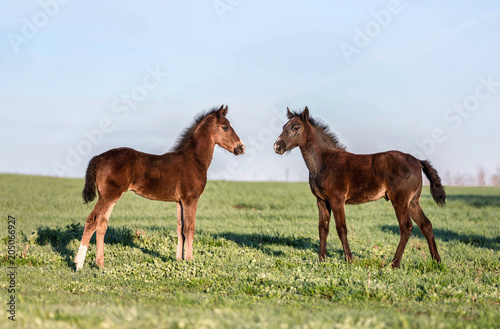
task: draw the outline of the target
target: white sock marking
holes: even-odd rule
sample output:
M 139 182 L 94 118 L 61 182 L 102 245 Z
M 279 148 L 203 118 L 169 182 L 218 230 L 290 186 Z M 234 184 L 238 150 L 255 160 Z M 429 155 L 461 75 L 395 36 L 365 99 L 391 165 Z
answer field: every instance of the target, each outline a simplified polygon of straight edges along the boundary
M 81 243 L 77 254 L 77 255 L 75 259 L 76 269 L 77 271 L 82 269 L 85 259 L 87 251 L 87 246 L 83 246 Z

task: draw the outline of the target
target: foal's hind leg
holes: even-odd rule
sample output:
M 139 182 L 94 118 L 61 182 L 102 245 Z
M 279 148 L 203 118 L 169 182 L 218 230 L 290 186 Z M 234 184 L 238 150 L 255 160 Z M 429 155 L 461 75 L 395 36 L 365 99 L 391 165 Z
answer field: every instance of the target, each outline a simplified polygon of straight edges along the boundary
M 92 212 L 87 218 L 81 242 L 75 261 L 77 271 L 82 269 L 85 259 L 89 243 L 92 236 L 97 229 L 96 239 L 97 249 L 96 263 L 101 267 L 105 266 L 104 265 L 103 246 L 104 242 L 104 235 L 107 228 L 108 219 L 115 204 L 119 197 L 114 201 L 106 201 L 100 196 Z
M 340 198 L 332 198 L 330 201 L 330 205 L 335 219 L 336 229 L 339 237 L 342 243 L 345 258 L 347 262 L 352 262 L 352 256 L 347 238 L 347 231 L 345 215 L 345 200 Z M 325 241 L 326 244 L 326 238 Z
M 96 263 L 100 268 L 104 268 L 104 237 L 107 229 L 108 223 L 109 218 L 114 207 L 118 200 L 109 202 L 111 201 L 106 202 L 102 208 L 102 215 L 98 218 L 96 234 Z
M 427 240 L 431 255 L 433 259 L 440 263 L 441 259 L 437 249 L 433 232 L 432 225 L 428 218 L 427 218 L 420 205 L 419 201 L 419 197 L 415 197 L 411 202 L 409 207 L 410 215 L 417 224 L 420 230 L 426 239 Z
M 100 204 L 99 199 L 91 213 L 87 218 L 84 231 L 82 237 L 80 246 L 77 254 L 74 261 L 77 271 L 82 269 L 85 259 L 90 239 L 96 230 L 98 213 L 99 213 Z
M 411 234 L 413 227 L 409 213 L 408 205 L 407 201 L 400 200 L 396 200 L 392 202 L 394 207 L 399 224 L 400 232 L 400 241 L 397 248 L 394 258 L 392 262 L 392 267 L 396 268 L 400 266 L 400 262 L 407 243 Z

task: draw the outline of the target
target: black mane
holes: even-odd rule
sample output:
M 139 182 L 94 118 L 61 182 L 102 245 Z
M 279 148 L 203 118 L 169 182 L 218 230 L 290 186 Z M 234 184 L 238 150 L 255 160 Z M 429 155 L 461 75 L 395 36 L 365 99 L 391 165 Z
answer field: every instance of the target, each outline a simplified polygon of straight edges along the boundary
M 196 116 L 193 122 L 189 127 L 185 128 L 179 136 L 177 140 L 175 145 L 171 148 L 170 152 L 178 151 L 184 148 L 188 144 L 192 137 L 195 130 L 206 117 L 216 112 L 219 109 L 215 107 L 207 111 L 201 113 Z
M 340 143 L 336 134 L 331 131 L 329 126 L 322 120 L 313 118 L 314 117 L 309 116 L 308 122 L 314 127 L 315 127 L 317 131 L 321 136 L 324 141 L 329 145 L 337 149 L 346 150 L 346 147 Z M 290 111 L 293 117 L 300 117 L 301 113 L 297 112 Z

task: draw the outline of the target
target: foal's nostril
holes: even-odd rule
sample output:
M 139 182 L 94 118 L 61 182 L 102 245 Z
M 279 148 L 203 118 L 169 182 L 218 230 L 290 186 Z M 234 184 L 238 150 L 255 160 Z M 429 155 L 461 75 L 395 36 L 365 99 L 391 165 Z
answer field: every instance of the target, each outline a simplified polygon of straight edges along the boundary
M 235 149 L 234 147 L 234 154 L 237 155 L 241 155 L 245 153 L 245 146 L 242 144 L 238 145 Z
M 279 139 L 275 142 L 274 147 L 275 153 L 280 154 L 280 155 L 284 153 L 286 148 L 286 145 L 284 141 L 280 139 Z

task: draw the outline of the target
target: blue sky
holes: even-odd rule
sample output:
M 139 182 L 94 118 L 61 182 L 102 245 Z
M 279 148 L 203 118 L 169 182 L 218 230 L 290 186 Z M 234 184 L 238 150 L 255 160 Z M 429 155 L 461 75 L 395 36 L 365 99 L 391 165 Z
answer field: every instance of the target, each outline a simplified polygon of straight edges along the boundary
M 499 142 L 500 138 L 500 3 L 496 1 L 460 1 L 441 3 L 426 1 L 312 1 L 306 2 L 245 0 L 173 1 L 108 1 L 42 0 L 26 2 L 3 1 L 0 5 L 0 127 L 2 132 L 0 172 L 82 177 L 90 157 L 112 148 L 126 146 L 152 153 L 165 153 L 197 113 L 222 104 L 229 104 L 229 119 L 249 150 L 245 156 L 236 157 L 220 149 L 216 151 L 208 177 L 212 179 L 254 180 L 306 180 L 307 171 L 298 150 L 281 157 L 273 153 L 272 145 L 286 119 L 286 106 L 297 111 L 307 105 L 312 115 L 326 121 L 351 153 L 369 153 L 398 149 L 432 161 L 440 173 L 475 173 L 481 165 L 491 175 L 500 164 Z

